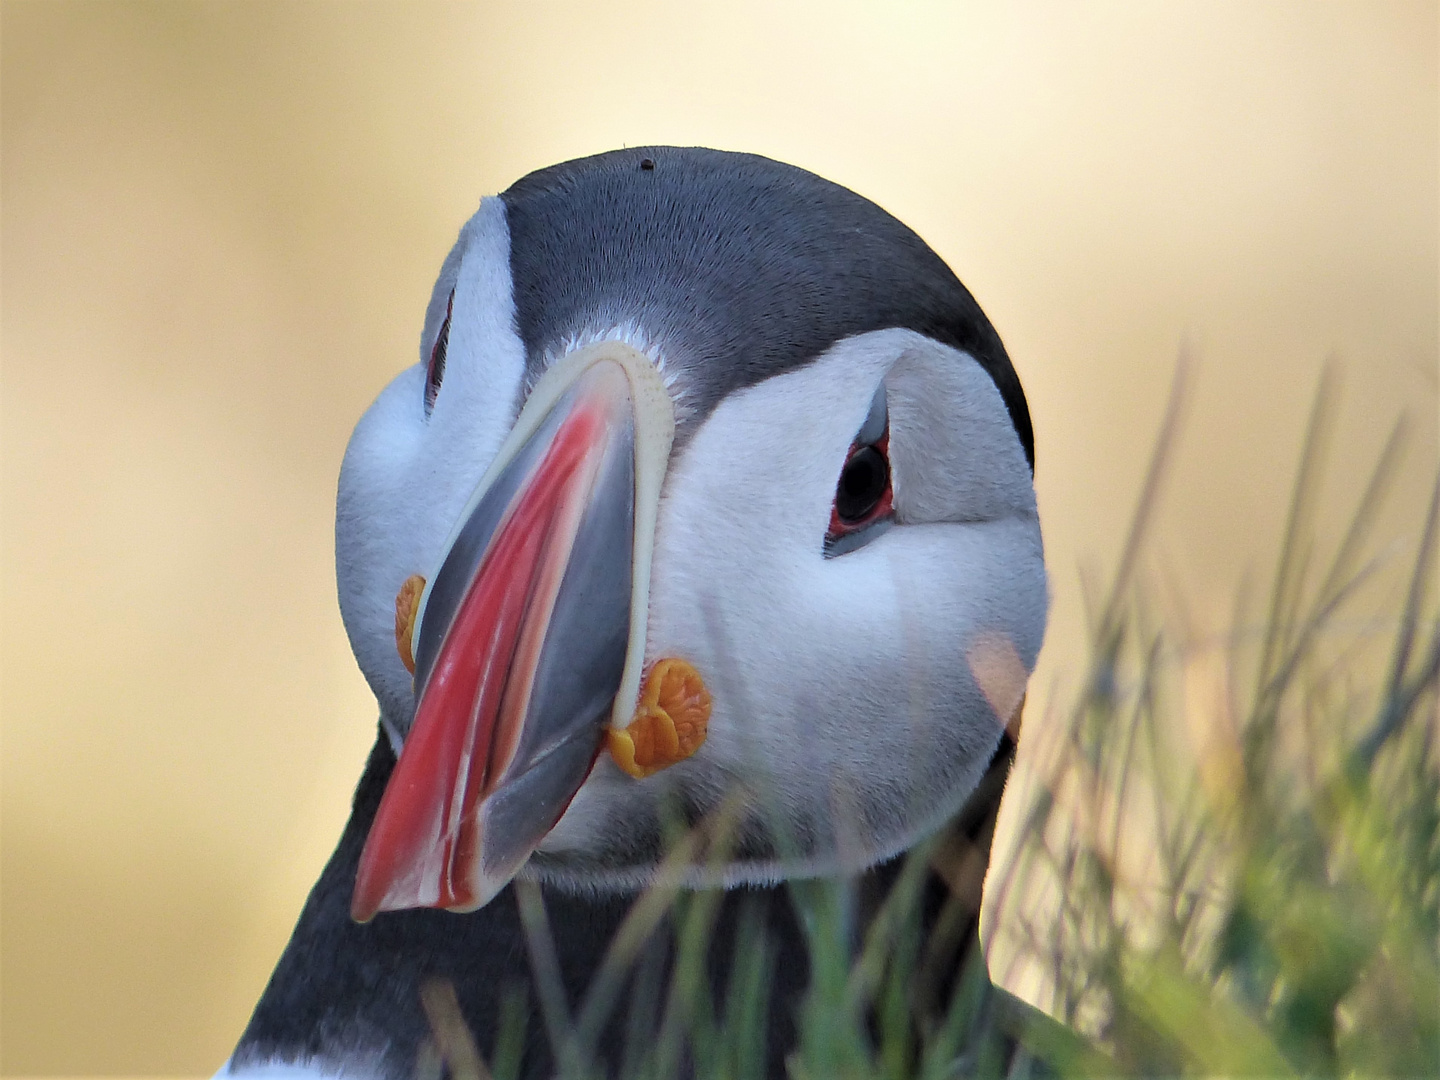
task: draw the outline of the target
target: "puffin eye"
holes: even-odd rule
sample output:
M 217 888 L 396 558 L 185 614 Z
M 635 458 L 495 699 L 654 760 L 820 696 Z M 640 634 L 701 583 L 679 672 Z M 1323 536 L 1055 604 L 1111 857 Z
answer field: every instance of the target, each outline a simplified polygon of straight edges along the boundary
M 433 409 L 444 375 L 453 307 L 454 294 L 452 289 L 447 306 L 446 314 L 431 350 L 427 366 L 427 377 L 425 391 L 425 410 L 427 417 Z
M 889 432 L 885 430 L 876 443 L 852 446 L 837 484 L 830 524 L 824 543 L 824 555 L 831 557 L 854 550 L 875 538 L 893 523 L 893 490 L 888 455 Z
M 835 513 L 842 525 L 852 525 L 864 522 L 876 509 L 889 489 L 889 468 L 887 458 L 874 446 L 864 446 L 852 451 L 841 474 L 837 487 L 835 501 Z
M 893 523 L 893 488 L 888 454 L 889 442 L 888 400 L 883 381 L 876 390 L 865 420 L 853 442 L 837 483 L 830 521 L 823 547 L 825 558 L 833 557 L 856 549 L 876 538 Z

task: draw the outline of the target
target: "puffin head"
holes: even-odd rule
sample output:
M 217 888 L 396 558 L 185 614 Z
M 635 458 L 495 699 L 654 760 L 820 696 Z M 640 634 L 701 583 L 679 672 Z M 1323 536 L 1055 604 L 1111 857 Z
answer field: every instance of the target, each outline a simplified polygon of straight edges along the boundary
M 1032 477 L 1032 436 L 1024 395 L 996 332 L 959 280 L 913 232 L 866 199 L 804 171 L 752 155 L 663 147 L 613 152 L 541 170 L 482 203 L 443 264 L 427 313 L 419 361 L 386 387 L 355 428 L 340 476 L 337 519 L 337 574 L 344 623 L 398 759 L 368 836 L 352 905 L 355 918 L 417 905 L 473 911 L 520 873 L 574 888 L 637 888 L 655 877 L 671 823 L 725 818 L 726 844 L 677 866 L 688 882 L 734 884 L 858 870 L 908 848 L 953 815 L 979 780 L 1020 702 L 1043 637 L 1048 597 Z

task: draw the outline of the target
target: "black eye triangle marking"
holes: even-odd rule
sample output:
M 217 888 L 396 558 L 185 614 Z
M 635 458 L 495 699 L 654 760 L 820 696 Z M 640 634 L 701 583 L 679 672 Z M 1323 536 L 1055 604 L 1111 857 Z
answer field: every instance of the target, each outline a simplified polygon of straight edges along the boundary
M 868 414 L 855 440 L 855 446 L 871 446 L 878 443 L 888 429 L 888 401 L 885 385 L 881 382 L 872 400 Z
M 447 306 L 446 314 L 431 350 L 430 358 L 427 364 L 427 375 L 425 391 L 425 412 L 428 417 L 433 409 L 444 375 L 448 346 L 448 340 L 453 312 L 454 291 L 452 289 Z

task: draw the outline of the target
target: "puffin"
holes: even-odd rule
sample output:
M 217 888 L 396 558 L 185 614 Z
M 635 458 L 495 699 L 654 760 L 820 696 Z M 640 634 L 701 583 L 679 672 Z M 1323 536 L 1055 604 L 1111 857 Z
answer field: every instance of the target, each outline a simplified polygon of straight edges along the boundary
M 443 263 L 426 312 L 419 359 L 385 387 L 354 428 L 339 475 L 335 533 L 339 607 L 355 657 L 379 704 L 378 730 L 344 830 L 236 1047 L 217 1077 L 479 1075 L 497 1053 L 522 1077 L 567 1076 L 565 1017 L 593 1020 L 584 1075 L 630 1076 L 638 1044 L 654 1043 L 664 1002 L 650 983 L 674 971 L 683 928 L 668 903 L 709 898 L 700 989 L 718 1003 L 741 974 L 736 949 L 764 937 L 766 1006 L 750 1076 L 786 1076 L 814 967 L 803 890 L 842 882 L 848 940 L 857 944 L 900 882 L 912 882 L 928 944 L 928 982 L 908 999 L 917 1025 L 940 1016 L 977 966 L 980 891 L 1025 692 L 1044 635 L 1048 598 L 1027 400 L 998 333 L 956 275 L 913 231 L 868 199 L 802 169 L 752 154 L 657 146 L 608 152 L 538 170 L 480 204 Z M 1002 1001 L 978 960 L 985 1002 Z M 673 1074 L 695 1068 L 682 1052 Z

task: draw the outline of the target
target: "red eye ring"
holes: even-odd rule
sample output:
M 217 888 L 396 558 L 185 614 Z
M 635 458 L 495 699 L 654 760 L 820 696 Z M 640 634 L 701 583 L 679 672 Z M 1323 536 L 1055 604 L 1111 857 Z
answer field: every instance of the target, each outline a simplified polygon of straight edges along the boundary
M 839 479 L 827 534 L 827 544 L 863 529 L 893 514 L 893 485 L 888 455 L 888 429 L 877 442 L 866 445 L 852 445 Z

